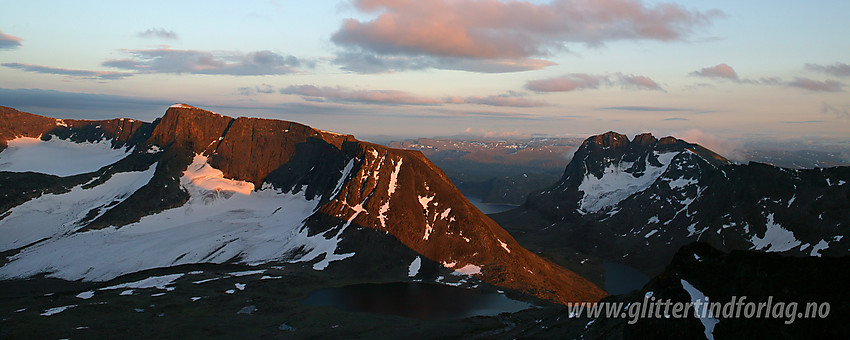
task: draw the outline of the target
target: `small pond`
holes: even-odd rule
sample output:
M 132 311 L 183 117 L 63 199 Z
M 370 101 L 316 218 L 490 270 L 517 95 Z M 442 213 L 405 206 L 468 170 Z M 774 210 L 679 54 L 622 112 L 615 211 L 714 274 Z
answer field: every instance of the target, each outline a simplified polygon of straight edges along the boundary
M 649 280 L 647 276 L 633 267 L 620 263 L 608 261 L 604 261 L 605 277 L 604 289 L 610 294 L 615 295 L 628 293 L 635 290 L 641 289 Z
M 469 201 L 481 211 L 485 214 L 492 214 L 501 212 L 513 209 L 519 207 L 515 205 L 494 203 L 484 203 L 481 198 L 473 197 L 466 197 Z

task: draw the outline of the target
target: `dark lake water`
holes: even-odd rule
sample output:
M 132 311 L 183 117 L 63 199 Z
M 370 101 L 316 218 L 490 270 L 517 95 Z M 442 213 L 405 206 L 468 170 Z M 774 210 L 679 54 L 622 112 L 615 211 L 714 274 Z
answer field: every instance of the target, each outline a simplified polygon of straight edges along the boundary
M 337 288 L 326 288 L 313 291 L 300 303 L 312 306 L 329 306 L 348 311 L 365 312 L 396 315 L 407 317 L 431 320 L 457 319 L 474 316 L 490 316 L 505 312 L 514 312 L 532 307 L 531 304 L 511 299 L 502 294 L 434 284 L 399 282 L 395 283 L 349 285 Z
M 518 206 L 513 205 L 493 203 L 483 203 L 481 198 L 467 196 L 466 198 L 481 211 L 486 214 L 490 214 L 497 213 L 513 209 Z
M 603 265 L 605 270 L 605 290 L 610 294 L 614 295 L 627 293 L 641 288 L 649 281 L 648 277 L 633 267 L 623 264 L 609 261 L 605 261 Z

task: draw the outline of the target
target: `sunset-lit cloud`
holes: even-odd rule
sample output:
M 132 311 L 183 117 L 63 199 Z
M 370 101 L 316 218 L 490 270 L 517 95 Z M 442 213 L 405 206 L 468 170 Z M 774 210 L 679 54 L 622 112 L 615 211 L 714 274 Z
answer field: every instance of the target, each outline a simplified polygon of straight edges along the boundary
M 120 79 L 132 76 L 133 73 L 120 72 L 102 71 L 83 70 L 60 68 L 46 66 L 17 63 L 3 63 L 2 66 L 17 69 L 24 71 L 37 73 L 61 75 L 73 78 L 108 80 Z
M 6 34 L 0 31 L 0 49 L 12 49 L 20 47 L 22 39 L 18 37 L 12 35 Z
M 715 66 L 703 68 L 701 70 L 692 72 L 691 75 L 700 77 L 720 79 L 725 79 L 735 81 L 739 83 L 740 79 L 736 71 L 729 65 L 724 63 L 725 64 L 719 64 Z
M 624 88 L 642 90 L 656 90 L 663 91 L 659 84 L 648 77 L 644 76 L 625 74 L 619 73 L 604 75 L 596 75 L 580 73 L 573 73 L 558 77 L 528 81 L 525 87 L 530 90 L 538 92 L 566 92 L 583 89 L 596 89 L 602 86 L 612 86 L 619 85 Z
M 124 52 L 130 54 L 132 58 L 107 60 L 101 65 L 143 73 L 159 73 L 225 75 L 243 76 L 288 74 L 298 72 L 302 66 L 313 67 L 312 63 L 305 62 L 291 55 L 286 56 L 270 51 L 258 51 L 249 53 L 227 52 L 214 52 L 195 50 L 181 50 L 164 47 L 156 49 L 140 50 L 124 50 Z
M 810 64 L 812 63 L 805 64 L 805 68 L 812 71 L 820 72 L 828 74 L 839 77 L 850 77 L 850 65 L 843 63 L 838 62 L 831 65 L 826 65 Z
M 506 94 L 485 96 L 473 96 L 463 97 L 453 96 L 445 99 L 446 103 L 455 104 L 474 104 L 494 106 L 513 107 L 534 107 L 549 106 L 550 104 L 541 101 L 533 100 L 526 98 L 520 93 L 510 92 Z
M 521 59 L 517 60 L 505 59 L 482 60 L 450 57 L 442 57 L 420 56 L 413 57 L 405 56 L 381 56 L 366 52 L 362 53 L 355 53 L 348 52 L 337 55 L 332 61 L 344 70 L 359 73 L 375 73 L 398 72 L 431 68 L 436 69 L 465 71 L 483 73 L 504 73 L 536 70 L 557 64 L 556 63 L 538 59 Z
M 688 75 L 699 77 L 718 80 L 728 80 L 739 84 L 760 85 L 783 85 L 782 79 L 778 77 L 764 77 L 757 79 L 742 78 L 738 74 L 730 65 L 723 63 L 715 66 L 703 68 L 697 71 L 692 72 Z
M 311 101 L 347 102 L 389 105 L 430 105 L 453 104 L 471 104 L 507 107 L 535 107 L 548 106 L 549 104 L 544 102 L 525 98 L 526 94 L 514 92 L 499 95 L 481 96 L 450 96 L 442 98 L 436 98 L 417 96 L 404 91 L 388 90 L 367 90 L 351 89 L 343 87 L 334 87 L 306 85 L 298 85 L 279 89 L 280 94 L 299 95 Z M 260 91 L 260 87 L 254 88 L 248 87 L 239 89 L 240 92 L 248 92 L 252 94 L 259 92 L 268 93 Z
M 443 103 L 438 99 L 415 96 L 404 91 L 388 90 L 355 90 L 342 87 L 319 87 L 311 85 L 299 85 L 297 86 L 290 86 L 279 90 L 281 94 L 299 95 L 305 97 L 318 98 L 334 102 L 349 102 L 379 104 L 392 105 L 435 105 Z
M 815 92 L 843 92 L 843 84 L 839 82 L 832 80 L 820 81 L 802 77 L 798 77 L 792 81 L 787 83 L 788 86 L 800 88 Z
M 506 59 L 519 60 L 547 56 L 567 48 L 568 44 L 577 43 L 595 46 L 618 40 L 652 40 L 665 41 L 682 40 L 691 35 L 696 28 L 706 26 L 724 14 L 717 10 L 703 11 L 689 10 L 677 4 L 667 3 L 652 5 L 639 0 L 608 0 L 604 1 L 556 0 L 546 4 L 535 4 L 527 2 L 490 0 L 478 1 L 465 0 L 461 1 L 353 0 L 352 5 L 363 13 L 379 13 L 376 18 L 366 21 L 346 19 L 330 39 L 345 50 L 344 54 L 370 54 L 376 57 L 389 56 L 483 59 Z

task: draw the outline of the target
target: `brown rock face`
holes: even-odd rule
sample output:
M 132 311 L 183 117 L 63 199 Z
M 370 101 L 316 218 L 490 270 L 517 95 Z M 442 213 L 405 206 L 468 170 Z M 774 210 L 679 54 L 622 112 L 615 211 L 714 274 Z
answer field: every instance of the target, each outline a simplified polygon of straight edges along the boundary
M 561 303 L 576 301 L 597 301 L 606 295 L 604 291 L 572 272 L 546 261 L 523 248 L 505 231 L 465 199 L 450 181 L 446 175 L 419 152 L 393 149 L 358 141 L 352 136 L 320 131 L 297 123 L 275 120 L 251 118 L 231 118 L 191 107 L 171 107 L 155 129 L 149 142 L 164 147 L 173 143 L 188 143 L 196 153 L 204 153 L 210 156 L 210 164 L 230 178 L 253 182 L 258 189 L 271 176 L 284 179 L 286 189 L 303 184 L 323 187 L 318 194 L 326 201 L 318 212 L 358 225 L 383 231 L 392 235 L 408 247 L 430 259 L 452 269 L 471 273 L 495 285 L 525 291 L 542 298 Z M 328 171 L 321 176 L 325 181 L 309 178 L 316 171 Z M 328 183 L 328 177 L 338 177 Z
M 65 139 L 70 139 L 78 142 L 101 140 L 105 138 L 113 141 L 115 147 L 125 146 L 135 139 L 146 137 L 140 135 L 150 123 L 129 119 L 95 120 L 65 120 L 46 117 L 19 111 L 12 108 L 0 106 L 0 152 L 8 146 L 7 142 L 18 137 L 48 138 L 52 135 Z
M 318 138 L 340 149 L 343 142 L 355 140 L 353 136 L 335 134 L 313 129 L 301 124 L 277 120 L 254 118 L 232 118 L 189 106 L 170 107 L 155 129 L 149 143 L 161 146 L 167 146 L 175 142 L 190 142 L 194 152 L 210 155 L 210 163 L 229 177 L 251 182 L 259 187 L 268 174 L 287 163 L 295 151 L 295 145 L 305 142 L 309 138 Z
M 384 231 L 394 236 L 407 246 L 434 261 L 461 272 L 479 270 L 484 280 L 496 285 L 529 292 L 539 297 L 560 303 L 580 301 L 596 301 L 606 295 L 602 290 L 583 278 L 535 255 L 520 246 L 506 231 L 476 208 L 462 196 L 443 173 L 419 152 L 393 149 L 359 141 L 357 156 L 349 178 L 334 200 L 323 206 L 320 211 L 360 225 Z
M 56 127 L 56 119 L 36 115 L 16 110 L 12 108 L 0 106 L 0 151 L 4 150 L 7 146 L 7 142 L 18 137 L 29 137 L 34 138 L 38 137 L 47 131 Z
M 212 166 L 222 171 L 226 177 L 251 182 L 258 188 L 268 183 L 287 191 L 305 191 L 308 198 L 320 197 L 322 204 L 317 213 L 346 225 L 352 224 L 385 232 L 394 237 L 407 247 L 448 268 L 478 277 L 492 284 L 529 293 L 554 302 L 597 301 L 606 295 L 604 291 L 572 272 L 543 259 L 524 249 L 503 229 L 466 200 L 444 173 L 419 152 L 394 149 L 358 141 L 354 137 L 314 129 L 297 123 L 257 118 L 232 118 L 185 105 L 174 105 L 155 125 L 124 119 L 101 121 L 59 120 L 23 113 L 7 108 L 0 109 L 0 136 L 3 141 L 20 136 L 35 137 L 47 133 L 80 141 L 105 136 L 122 145 L 158 146 L 180 162 L 161 156 L 154 179 L 144 190 L 145 196 L 131 206 L 135 209 L 144 202 L 161 202 L 165 183 L 174 182 L 194 152 L 207 155 Z M 378 244 L 362 244 L 357 247 L 382 247 Z M 159 211 L 152 207 L 143 214 Z M 104 225 L 115 225 L 114 219 Z M 603 143 L 619 143 L 613 139 Z

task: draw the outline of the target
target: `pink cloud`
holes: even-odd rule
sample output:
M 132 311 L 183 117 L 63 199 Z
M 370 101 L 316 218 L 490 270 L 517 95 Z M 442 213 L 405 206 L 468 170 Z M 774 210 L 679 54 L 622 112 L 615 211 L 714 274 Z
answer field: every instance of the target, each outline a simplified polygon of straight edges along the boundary
M 298 85 L 280 89 L 280 93 L 285 94 L 301 95 L 305 97 L 322 98 L 329 101 L 369 103 L 378 104 L 403 105 L 435 105 L 440 104 L 443 102 L 433 98 L 421 97 L 415 96 L 406 92 L 391 90 L 354 90 L 341 87 L 319 87 L 311 85 Z
M 528 81 L 525 87 L 530 90 L 538 92 L 567 92 L 582 89 L 595 89 L 604 86 L 609 86 L 620 85 L 621 87 L 642 90 L 656 90 L 663 91 L 659 84 L 650 78 L 645 76 L 617 73 L 610 75 L 595 75 L 578 73 L 574 73 L 559 77 Z
M 673 3 L 646 4 L 641 0 L 555 0 L 544 5 L 521 1 L 477 0 L 443 0 L 421 1 L 399 0 L 352 0 L 353 6 L 362 12 L 379 14 L 372 20 L 347 19 L 332 37 L 334 43 L 356 53 L 369 53 L 379 56 L 392 56 L 487 59 L 526 59 L 537 56 L 547 56 L 571 43 L 598 45 L 617 40 L 652 40 L 669 41 L 686 39 L 696 28 L 708 25 L 723 13 L 717 10 L 705 11 L 689 10 Z
M 12 35 L 6 34 L 0 31 L 0 49 L 13 49 L 21 46 L 21 42 L 23 39 Z
M 793 81 L 787 83 L 788 86 L 802 88 L 810 91 L 819 92 L 843 92 L 843 84 L 839 82 L 831 80 L 821 81 L 811 79 L 807 78 L 798 77 Z
M 569 74 L 559 77 L 538 80 L 534 80 L 527 82 L 526 87 L 527 89 L 538 92 L 565 92 L 580 89 L 594 89 L 599 87 L 603 83 L 610 82 L 607 76 L 603 76 L 575 73 L 573 74 Z
M 459 97 L 455 96 L 446 98 L 444 102 L 451 104 L 473 104 L 508 107 L 535 107 L 548 106 L 549 104 L 545 102 L 533 100 L 527 98 L 523 98 L 521 95 L 513 93 L 500 95 L 480 96 Z
M 724 63 L 712 67 L 702 68 L 701 70 L 692 72 L 691 75 L 702 77 L 713 78 L 718 78 L 727 79 L 735 81 L 740 81 L 739 77 L 735 70 L 730 66 Z
M 630 87 L 638 89 L 655 90 L 663 91 L 660 85 L 653 80 L 645 76 L 637 75 L 623 75 L 618 75 L 618 79 L 622 85 L 626 87 Z
M 430 105 L 453 104 L 472 104 L 509 107 L 537 107 L 550 105 L 548 103 L 524 98 L 525 94 L 510 92 L 506 94 L 485 96 L 451 96 L 443 98 L 420 97 L 403 91 L 389 90 L 358 90 L 341 87 L 321 87 L 310 85 L 298 85 L 279 89 L 280 94 L 298 95 L 310 98 L 314 101 L 349 102 L 394 105 Z M 249 87 L 237 89 L 241 94 L 250 95 L 260 92 L 268 93 Z

